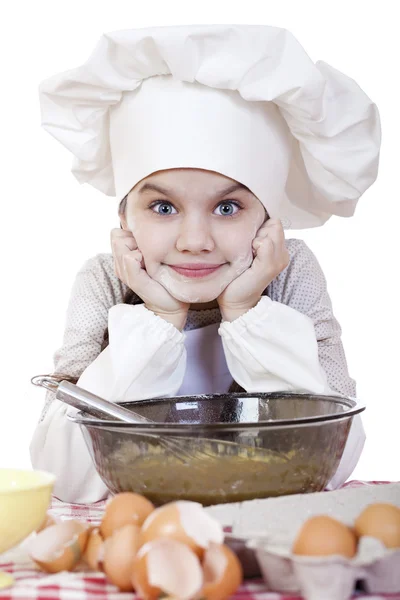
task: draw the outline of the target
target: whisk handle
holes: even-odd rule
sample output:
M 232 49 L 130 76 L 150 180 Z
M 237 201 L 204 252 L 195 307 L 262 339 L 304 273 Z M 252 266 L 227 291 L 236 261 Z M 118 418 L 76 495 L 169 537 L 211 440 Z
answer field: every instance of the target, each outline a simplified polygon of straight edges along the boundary
M 152 422 L 144 417 L 125 408 L 115 403 L 106 400 L 65 380 L 59 381 L 55 378 L 49 377 L 39 376 L 32 379 L 32 383 L 39 386 L 55 392 L 57 400 L 61 401 L 96 418 L 113 417 L 124 422 L 134 424 L 143 423 L 147 424 Z

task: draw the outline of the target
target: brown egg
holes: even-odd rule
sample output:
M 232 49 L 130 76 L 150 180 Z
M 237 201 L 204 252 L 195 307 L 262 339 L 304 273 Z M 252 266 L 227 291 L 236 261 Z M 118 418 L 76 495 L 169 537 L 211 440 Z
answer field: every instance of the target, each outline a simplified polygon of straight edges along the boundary
M 141 532 L 141 546 L 158 538 L 167 538 L 174 539 L 185 544 L 190 548 L 201 558 L 205 550 L 211 542 L 222 544 L 224 537 L 223 530 L 218 521 L 208 515 L 200 503 L 185 501 L 179 501 L 167 504 L 157 509 L 147 518 L 142 527 Z
M 140 527 L 149 515 L 151 514 L 155 507 L 152 503 L 141 495 L 129 492 L 126 492 L 115 495 L 106 506 L 105 513 L 102 520 L 100 528 L 100 532 L 104 539 L 112 535 L 114 531 L 126 525 L 131 524 L 136 525 Z
M 377 503 L 367 506 L 362 512 L 356 520 L 354 528 L 357 536 L 370 536 L 378 539 L 388 548 L 400 548 L 400 509 L 396 506 L 386 503 Z
M 143 546 L 138 552 L 134 561 L 132 575 L 134 589 L 142 600 L 157 600 L 164 596 L 186 600 L 202 597 L 199 594 L 203 584 L 203 571 L 197 555 L 186 545 L 173 539 L 164 538 L 155 540 Z
M 65 570 L 71 571 L 81 558 L 85 550 L 89 534 L 89 528 L 87 524 L 74 520 L 68 520 L 46 528 L 35 537 L 30 544 L 29 549 L 30 556 L 38 565 L 43 570 L 50 573 L 54 573 Z
M 320 556 L 339 555 L 350 558 L 355 556 L 357 549 L 357 539 L 353 531 L 348 527 L 342 523 L 328 516 L 321 515 L 313 517 L 306 521 L 300 531 L 295 541 L 292 549 L 294 554 L 308 556 Z
M 129 524 L 115 531 L 112 536 L 107 539 L 104 545 L 104 571 L 111 582 L 115 585 L 122 591 L 133 591 L 132 577 L 133 563 L 139 547 L 140 528 L 135 525 Z
M 104 541 L 100 533 L 98 528 L 93 528 L 90 532 L 83 558 L 90 568 L 96 571 L 102 570 L 102 565 L 104 558 Z
M 211 543 L 209 549 L 205 552 L 203 564 L 204 584 L 200 595 L 203 600 L 225 600 L 229 598 L 234 594 L 241 584 L 243 580 L 243 573 L 241 565 L 235 553 L 225 545 L 220 545 Z

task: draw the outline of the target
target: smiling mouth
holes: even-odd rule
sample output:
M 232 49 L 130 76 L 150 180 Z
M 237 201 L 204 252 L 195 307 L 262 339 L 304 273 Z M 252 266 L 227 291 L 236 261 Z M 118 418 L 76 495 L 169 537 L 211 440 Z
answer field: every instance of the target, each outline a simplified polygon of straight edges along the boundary
M 214 273 L 223 266 L 222 264 L 220 265 L 208 266 L 206 267 L 202 265 L 197 266 L 183 267 L 181 266 L 167 265 L 179 274 L 186 276 L 184 277 L 197 278 L 201 278 L 206 277 Z

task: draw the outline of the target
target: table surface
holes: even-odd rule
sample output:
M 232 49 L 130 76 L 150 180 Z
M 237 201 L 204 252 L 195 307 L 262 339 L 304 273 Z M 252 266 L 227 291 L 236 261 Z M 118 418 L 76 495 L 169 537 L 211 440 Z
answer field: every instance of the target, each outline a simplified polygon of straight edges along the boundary
M 0 591 L 0 599 L 19 600 L 132 600 L 139 598 L 135 593 L 120 593 L 116 587 L 107 582 L 105 575 L 101 573 L 80 570 L 69 573 L 65 572 L 53 575 L 43 573 L 30 561 L 23 542 L 19 547 L 0 556 L 0 571 L 11 574 L 15 581 L 14 586 L 6 590 Z M 97 525 L 103 516 L 105 501 L 89 505 L 67 504 L 53 498 L 50 513 L 57 517 L 81 519 Z M 231 600 L 300 600 L 300 596 L 281 594 L 268 591 L 264 583 L 260 580 L 249 580 L 244 583 Z M 352 597 L 359 600 L 363 598 L 400 600 L 400 594 L 382 595 L 370 595 L 363 593 L 357 593 Z M 357 487 L 367 485 L 381 485 L 389 482 L 374 482 L 352 481 L 342 487 Z

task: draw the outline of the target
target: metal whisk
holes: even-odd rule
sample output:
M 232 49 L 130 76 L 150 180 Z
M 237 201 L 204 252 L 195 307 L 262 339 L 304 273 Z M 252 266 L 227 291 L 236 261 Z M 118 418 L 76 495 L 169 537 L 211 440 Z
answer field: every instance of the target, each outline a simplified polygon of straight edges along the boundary
M 39 375 L 32 378 L 31 382 L 35 385 L 54 392 L 56 399 L 85 412 L 89 415 L 98 419 L 110 417 L 129 424 L 140 425 L 151 425 L 155 422 L 131 410 L 99 397 L 93 393 L 89 392 L 66 380 L 61 380 L 60 376 Z M 195 446 L 192 451 L 188 450 L 187 440 L 191 437 L 189 429 L 189 435 L 181 438 L 163 437 L 157 434 L 146 433 L 146 436 L 156 439 L 157 443 L 168 451 L 185 464 L 193 466 L 193 459 L 206 459 L 209 465 L 209 460 L 217 460 L 222 446 L 228 454 L 238 454 L 242 452 L 254 452 L 255 448 L 242 443 L 229 441 L 194 437 Z M 256 452 L 261 456 L 271 457 L 275 456 L 286 461 L 287 457 L 283 454 L 257 447 Z M 219 444 L 219 452 L 212 451 Z
M 131 424 L 139 424 L 143 425 L 154 424 L 155 422 L 133 411 L 127 409 L 115 403 L 111 402 L 91 393 L 68 381 L 64 380 L 59 381 L 58 378 L 46 375 L 40 375 L 32 378 L 31 382 L 36 386 L 42 387 L 55 393 L 56 399 L 84 412 L 93 417 L 102 419 L 105 417 L 112 417 L 120 421 Z M 181 461 L 192 460 L 192 455 L 178 441 L 171 438 L 166 439 L 154 434 L 147 434 L 151 437 L 157 438 L 157 442 L 173 454 Z M 210 459 L 210 454 L 206 456 Z

